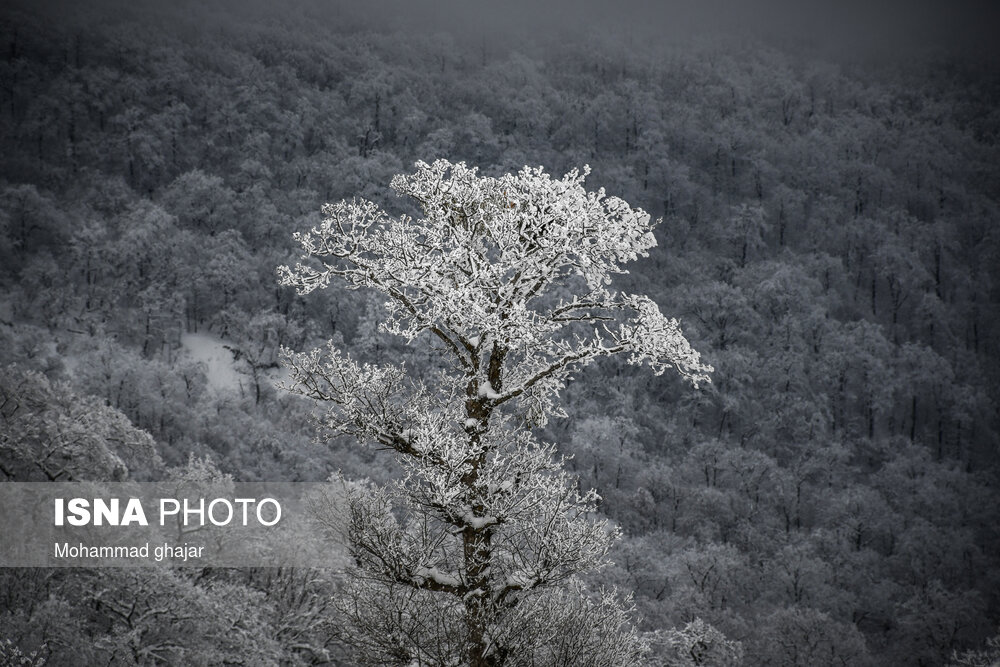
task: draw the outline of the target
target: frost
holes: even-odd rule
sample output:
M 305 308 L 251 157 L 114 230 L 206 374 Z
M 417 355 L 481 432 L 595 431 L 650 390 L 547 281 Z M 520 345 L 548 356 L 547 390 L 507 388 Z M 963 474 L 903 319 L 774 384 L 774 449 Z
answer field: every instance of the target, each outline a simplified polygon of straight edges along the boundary
M 674 321 L 663 317 L 651 300 L 609 292 L 612 275 L 626 272 L 622 264 L 644 256 L 656 245 L 649 214 L 601 191 L 588 193 L 583 185 L 590 168 L 572 171 L 557 180 L 536 166 L 497 178 L 483 177 L 464 164 L 438 160 L 431 164 L 418 162 L 416 173 L 393 177 L 391 188 L 420 202 L 423 218 L 391 217 L 370 201 L 351 200 L 323 206 L 323 223 L 296 237 L 304 252 L 300 264 L 278 268 L 282 284 L 295 286 L 301 294 L 326 286 L 336 277 L 354 288 L 372 288 L 388 297 L 384 330 L 411 339 L 429 330 L 468 368 L 488 337 L 494 348 L 523 355 L 521 383 L 505 381 L 505 397 L 519 396 L 533 423 L 542 424 L 554 409 L 552 401 L 570 372 L 600 356 L 622 353 L 633 363 L 648 363 L 658 374 L 671 367 L 696 385 L 707 381 L 711 368 L 702 364 Z M 587 284 L 572 300 L 552 309 L 539 306 L 574 274 Z M 480 385 L 481 398 L 502 399 Z M 593 335 L 581 335 L 580 326 L 590 326 Z

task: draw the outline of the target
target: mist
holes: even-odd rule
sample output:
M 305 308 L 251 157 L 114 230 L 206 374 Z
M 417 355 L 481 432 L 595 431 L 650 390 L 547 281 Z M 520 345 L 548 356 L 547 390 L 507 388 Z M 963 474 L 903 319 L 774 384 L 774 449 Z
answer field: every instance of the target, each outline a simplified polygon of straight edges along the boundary
M 750 40 L 797 48 L 835 60 L 903 61 L 915 58 L 942 57 L 994 64 L 1000 53 L 994 30 L 1000 23 L 1000 5 L 989 0 L 919 1 L 894 0 L 833 2 L 825 0 L 671 0 L 664 2 L 645 0 L 600 1 L 596 0 L 512 0 L 505 2 L 446 0 L 296 0 L 274 4 L 262 0 L 164 3 L 154 0 L 123 3 L 113 0 L 82 5 L 59 0 L 25 4 L 54 16 L 77 15 L 82 22 L 128 19 L 163 26 L 162 16 L 195 16 L 188 28 L 219 27 L 256 20 L 337 32 L 357 29 L 448 35 L 459 43 L 499 49 L 522 48 L 559 41 L 585 42 L 592 39 L 651 47 L 683 45 L 705 39 Z

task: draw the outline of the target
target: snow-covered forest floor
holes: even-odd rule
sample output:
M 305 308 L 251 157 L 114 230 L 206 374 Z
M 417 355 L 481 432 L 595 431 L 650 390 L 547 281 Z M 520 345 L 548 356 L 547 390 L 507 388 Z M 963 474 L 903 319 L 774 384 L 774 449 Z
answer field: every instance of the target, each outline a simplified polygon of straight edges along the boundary
M 463 160 L 492 176 L 539 164 L 555 175 L 590 164 L 589 182 L 660 218 L 658 245 L 617 287 L 650 295 L 716 369 L 711 387 L 698 391 L 609 360 L 582 372 L 563 395 L 569 417 L 548 424 L 542 438 L 557 443 L 583 487 L 600 491 L 603 511 L 626 533 L 601 581 L 635 595 L 641 630 L 652 632 L 702 619 L 744 646 L 746 665 L 937 665 L 996 634 L 1000 615 L 998 456 L 1000 208 L 1000 79 L 991 65 L 958 58 L 828 59 L 805 46 L 719 39 L 678 44 L 603 36 L 510 40 L 393 30 L 346 11 L 331 17 L 314 8 L 277 16 L 258 8 L 227 13 L 192 3 L 114 11 L 110 3 L 46 13 L 27 3 L 6 3 L 0 14 L 0 394 L 0 465 L 9 480 L 113 479 L 122 463 L 134 479 L 158 479 L 203 465 L 242 480 L 322 481 L 334 472 L 382 481 L 393 474 L 388 458 L 345 437 L 316 439 L 308 402 L 276 389 L 280 345 L 303 351 L 333 337 L 358 358 L 375 362 L 404 359 L 411 369 L 431 368 L 427 349 L 378 333 L 380 306 L 369 293 L 333 288 L 302 298 L 278 286 L 274 268 L 297 258 L 292 232 L 318 223 L 322 203 L 358 196 L 407 214 L 386 186 L 418 160 Z M 47 656 L 49 664 L 352 664 L 327 601 L 339 584 L 336 571 L 0 570 L 0 638 Z M 672 649 L 655 644 L 660 665 Z

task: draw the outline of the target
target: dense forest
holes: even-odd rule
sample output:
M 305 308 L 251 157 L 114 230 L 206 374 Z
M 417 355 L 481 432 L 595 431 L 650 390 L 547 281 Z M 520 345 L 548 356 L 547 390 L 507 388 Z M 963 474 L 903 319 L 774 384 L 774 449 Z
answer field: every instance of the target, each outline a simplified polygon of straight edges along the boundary
M 661 41 L 615 33 L 523 39 L 405 29 L 341 8 L 302 7 L 280 15 L 253 5 L 227 11 L 193 3 L 122 7 L 110 2 L 54 10 L 7 2 L 0 15 L 0 468 L 5 481 L 154 479 L 197 474 L 242 480 L 321 481 L 340 470 L 347 478 L 385 480 L 395 474 L 389 456 L 315 429 L 310 401 L 278 389 L 280 347 L 307 350 L 332 338 L 361 360 L 405 359 L 412 369 L 430 365 L 426 351 L 380 331 L 381 303 L 373 293 L 333 288 L 304 297 L 278 284 L 275 267 L 296 262 L 295 232 L 317 224 L 323 203 L 363 196 L 394 212 L 411 212 L 387 187 L 393 175 L 412 171 L 414 162 L 446 158 L 494 176 L 541 164 L 555 176 L 589 164 L 588 183 L 660 217 L 656 247 L 616 283 L 651 296 L 716 370 L 700 390 L 608 359 L 579 374 L 561 395 L 568 417 L 550 421 L 541 432 L 562 451 L 581 488 L 599 491 L 601 513 L 624 531 L 610 565 L 591 582 L 633 595 L 635 624 L 651 643 L 651 664 L 714 664 L 679 646 L 675 629 L 696 623 L 725 665 L 740 653 L 745 665 L 941 665 L 985 646 L 1000 622 L 1000 418 L 1000 287 L 995 282 L 1000 259 L 1000 78 L 994 66 L 937 52 L 905 59 L 835 58 L 798 41 L 715 39 Z M 0 663 L 23 664 L 356 664 L 331 602 L 342 583 L 336 569 L 0 569 Z

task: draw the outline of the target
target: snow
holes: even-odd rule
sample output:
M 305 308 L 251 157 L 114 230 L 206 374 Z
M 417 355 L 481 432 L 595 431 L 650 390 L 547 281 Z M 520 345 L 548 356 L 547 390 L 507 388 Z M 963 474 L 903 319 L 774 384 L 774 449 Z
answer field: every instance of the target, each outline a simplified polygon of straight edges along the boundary
M 253 390 L 252 380 L 245 374 L 240 371 L 232 353 L 224 340 L 217 336 L 206 333 L 186 333 L 181 336 L 181 347 L 179 353 L 179 360 L 186 359 L 204 365 L 209 388 L 220 394 L 237 393 Z M 290 372 L 286 367 L 275 369 L 267 369 L 264 373 L 271 382 L 290 380 Z
M 443 586 L 461 586 L 461 581 L 457 576 L 442 572 L 438 568 L 434 567 L 427 568 L 422 566 L 416 568 L 413 573 L 414 577 L 425 579 L 430 579 Z
M 227 393 L 240 390 L 246 378 L 236 370 L 232 352 L 226 348 L 225 343 L 218 337 L 203 333 L 186 333 L 181 336 L 181 351 L 180 355 L 198 363 L 204 364 L 209 387 L 220 393 Z
M 467 429 L 475 428 L 479 424 L 479 420 L 472 418 L 467 418 L 464 423 L 464 427 Z
M 494 400 L 501 398 L 501 395 L 495 392 L 490 382 L 488 380 L 481 384 L 478 390 L 478 397 L 485 397 L 489 399 Z
M 469 508 L 466 507 L 464 511 L 459 514 L 462 521 L 476 530 L 480 530 L 485 527 L 491 525 L 498 524 L 499 522 L 496 516 L 489 515 L 480 517 L 474 515 Z
M 496 517 L 492 516 L 486 516 L 480 517 L 470 516 L 466 518 L 466 522 L 472 527 L 477 530 L 479 530 L 489 525 L 498 523 Z

